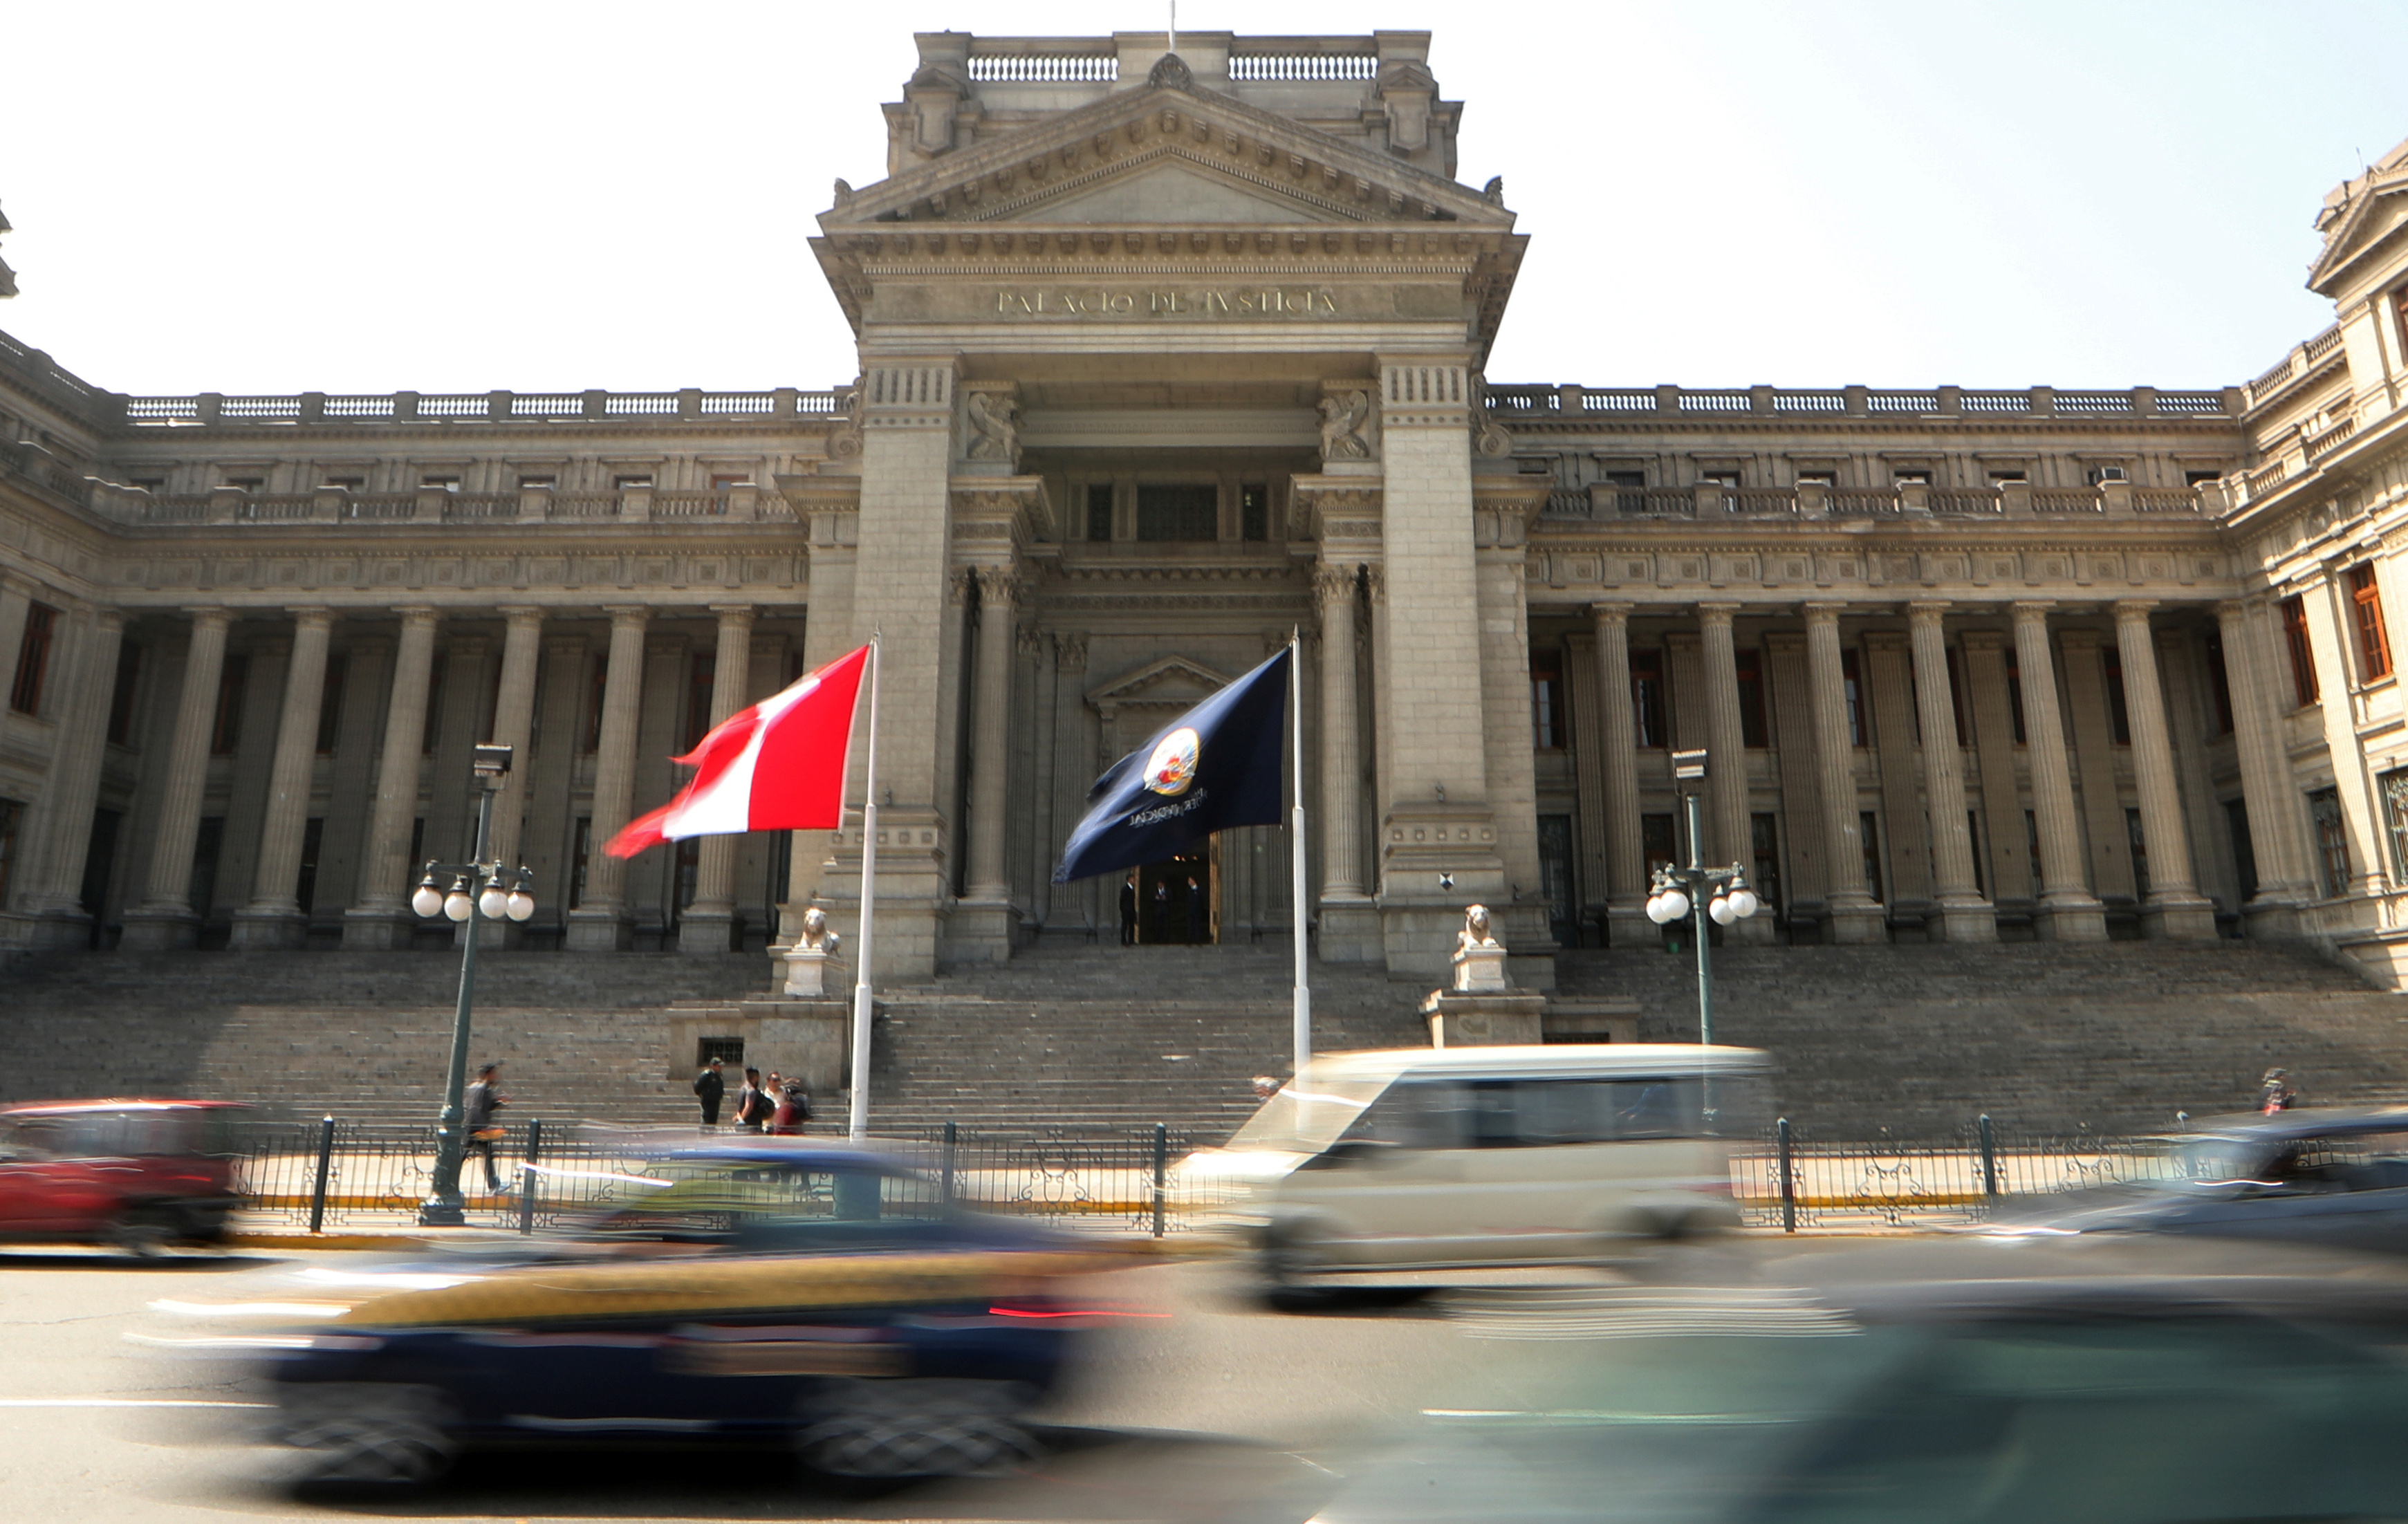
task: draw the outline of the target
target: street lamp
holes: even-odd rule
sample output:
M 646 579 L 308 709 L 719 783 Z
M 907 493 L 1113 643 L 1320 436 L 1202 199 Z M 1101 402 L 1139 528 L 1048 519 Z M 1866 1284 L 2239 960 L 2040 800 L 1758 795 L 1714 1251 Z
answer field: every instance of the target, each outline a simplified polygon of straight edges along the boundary
M 1675 788 L 1684 796 L 1690 859 L 1685 869 L 1668 863 L 1656 869 L 1644 911 L 1659 926 L 1693 917 L 1698 976 L 1700 1044 L 1713 1043 L 1711 984 L 1707 919 L 1724 927 L 1755 915 L 1762 904 L 1736 862 L 1727 867 L 1704 867 L 1700 862 L 1700 790 L 1707 774 L 1707 751 L 1697 749 L 1671 752 Z
M 480 930 L 475 919 L 525 921 L 535 910 L 530 869 L 486 860 L 494 800 L 512 764 L 511 746 L 486 744 L 473 747 L 472 769 L 480 786 L 473 861 L 462 864 L 428 861 L 409 904 L 418 916 L 430 919 L 439 913 L 452 922 L 465 924 L 460 980 L 448 1067 L 444 1104 L 438 1118 L 436 1162 L 430 1192 L 421 1206 L 417 1219 L 422 1226 L 457 1226 L 465 1224 L 465 1201 L 459 1184 L 466 1146 L 463 1134 L 465 1080 Z

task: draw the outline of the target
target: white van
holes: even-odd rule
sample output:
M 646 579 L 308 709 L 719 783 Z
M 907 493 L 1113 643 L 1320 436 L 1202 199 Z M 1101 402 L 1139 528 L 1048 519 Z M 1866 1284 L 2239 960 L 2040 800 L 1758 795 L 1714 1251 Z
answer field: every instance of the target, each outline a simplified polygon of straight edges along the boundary
M 1757 1138 L 1769 1125 L 1769 1060 L 1758 1050 L 1689 1045 L 1554 1045 L 1356 1052 L 1317 1058 L 1220 1148 L 1200 1150 L 1181 1163 L 1181 1190 L 1188 1200 L 1226 1200 L 1225 1224 L 1245 1233 L 1274 1284 L 1293 1284 L 1325 1273 L 1555 1263 L 1596 1257 L 1618 1239 L 1686 1234 L 1739 1225 L 1729 1180 L 1729 1144 Z

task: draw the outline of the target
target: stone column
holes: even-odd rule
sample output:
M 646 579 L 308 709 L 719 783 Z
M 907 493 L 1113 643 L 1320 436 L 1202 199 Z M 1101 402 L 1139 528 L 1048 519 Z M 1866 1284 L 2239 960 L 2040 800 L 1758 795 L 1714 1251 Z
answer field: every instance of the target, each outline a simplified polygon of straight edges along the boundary
M 176 713 L 163 766 L 164 783 L 144 900 L 125 916 L 121 949 L 142 951 L 189 947 L 196 944 L 199 923 L 188 898 L 212 729 L 232 611 L 221 606 L 194 610 Z
M 2258 880 L 2257 894 L 2243 907 L 2249 933 L 2254 939 L 2296 939 L 2300 933 L 2300 909 L 2315 898 L 2313 871 L 2298 825 L 2299 795 L 2292 784 L 2281 714 L 2272 702 L 2273 684 L 2289 680 L 2274 663 L 2276 655 L 2255 627 L 2263 609 L 2242 600 L 2228 600 L 2215 605 L 2233 712 L 2237 758 L 2242 775 L 2244 806 Z
M 1707 802 L 1709 821 L 1706 861 L 1711 864 L 1737 864 L 1754 874 L 1749 769 L 1741 708 L 1733 625 L 1736 604 L 1700 603 L 1701 662 L 1705 694 L 1706 745 L 1710 753 Z M 1756 917 L 1733 922 L 1723 930 L 1727 941 L 1736 944 L 1770 944 L 1773 934 L 1773 918 L 1769 909 Z
M 9 570 L 0 569 L 0 685 L 12 683 L 20 656 L 29 605 L 44 594 L 40 585 Z M 0 688 L 0 714 L 7 714 L 7 692 Z
M 695 955 L 726 953 L 734 947 L 736 914 L 734 876 L 739 838 L 731 834 L 702 837 L 697 853 L 695 900 L 682 914 L 679 929 L 679 951 Z M 747 705 L 751 677 L 751 634 L 755 610 L 750 605 L 712 605 L 718 621 L 710 720 L 714 727 Z
M 607 610 L 611 619 L 592 801 L 591 841 L 582 902 L 569 912 L 566 944 L 570 951 L 620 951 L 632 946 L 633 930 L 625 897 L 625 862 L 605 851 L 605 845 L 627 821 L 631 814 L 649 609 L 641 606 L 615 606 Z
M 487 741 L 512 748 L 512 765 L 494 799 L 488 849 L 489 859 L 513 869 L 523 864 L 520 847 L 532 769 L 532 737 L 537 671 L 541 649 L 544 611 L 532 605 L 503 605 L 506 632 Z M 518 923 L 476 919 L 474 922 L 488 947 L 516 946 L 523 933 Z M 465 927 L 455 930 L 454 942 L 466 934 Z
M 123 617 L 113 608 L 88 611 L 78 610 L 74 621 L 77 648 L 53 656 L 52 680 L 59 682 L 58 724 L 49 774 L 37 809 L 40 857 L 30 863 L 31 890 L 20 902 L 37 918 L 32 938 L 37 948 L 88 947 L 93 917 L 82 905 L 81 889 L 104 755 L 105 737 Z
M 1616 602 L 1590 605 L 1597 645 L 1603 788 L 1609 940 L 1614 947 L 1641 946 L 1652 931 L 1644 913 L 1647 881 L 1639 793 L 1636 718 L 1628 650 L 1627 620 L 1632 605 Z
M 1810 603 L 1804 605 L 1808 638 L 1808 663 L 1828 874 L 1826 907 L 1828 940 L 1841 945 L 1885 941 L 1885 912 L 1871 898 L 1863 873 L 1863 849 L 1854 759 L 1854 743 L 1846 710 L 1843 664 L 1837 620 L 1843 605 L 1836 603 Z
M 2040 935 L 2060 941 L 2104 941 L 2107 935 L 2103 906 L 2088 890 L 2082 871 L 2084 859 L 2068 749 L 2047 628 L 2047 613 L 2055 605 L 2042 600 L 2014 603 L 2014 621 L 2031 789 L 2041 842 L 2041 889 L 2034 925 Z
M 387 950 L 408 947 L 417 918 L 406 902 L 414 890 L 420 865 L 408 860 L 419 800 L 423 750 L 438 615 L 433 607 L 421 605 L 397 608 L 401 620 L 357 903 L 344 915 L 344 948 Z
M 1365 891 L 1360 832 L 1362 792 L 1357 674 L 1357 576 L 1353 568 L 1324 564 L 1314 571 L 1314 590 L 1320 619 L 1320 830 L 1323 876 L 1320 899 L 1318 952 L 1327 961 L 1376 961 L 1383 955 L 1379 922 L 1370 896 Z
M 1893 921 L 1903 922 L 1911 917 L 1922 924 L 1927 940 L 1936 940 L 1937 903 L 1931 870 L 1930 835 L 1920 789 L 1915 756 L 1919 717 L 1914 705 L 1908 637 L 1894 630 L 1874 630 L 1863 635 L 1860 701 L 1866 707 L 1880 801 L 1880 827 L 1886 863 L 1885 898 Z
M 2169 940 L 2213 940 L 2216 934 L 2213 904 L 2196 890 L 2191 847 L 2184 819 L 2150 623 L 2151 602 L 2123 601 L 2114 605 L 2132 758 L 2149 862 L 2150 889 L 2142 911 L 2145 933 Z
M 979 595 L 979 620 L 973 692 L 966 893 L 954 912 L 950 939 L 977 958 L 1001 962 L 1010 956 L 1014 919 L 1005 857 L 1009 786 L 1010 717 L 1011 705 L 1014 632 L 1019 589 L 1012 568 L 996 565 L 974 570 Z
M 317 736 L 333 614 L 326 608 L 294 609 L 294 630 L 270 773 L 251 903 L 233 914 L 229 947 L 237 949 L 295 948 L 306 945 L 308 920 L 296 894 L 302 847 L 313 780 Z
M 1027 717 L 1031 767 L 1028 788 L 1033 791 L 1031 829 L 1023 848 L 1033 886 L 1031 911 L 1040 932 L 1052 922 L 1054 897 L 1051 878 L 1054 843 L 1057 830 L 1054 817 L 1057 788 L 1054 719 L 1058 699 L 1058 671 L 1053 633 L 1032 627 L 1025 631 L 1021 653 L 1033 664 L 1033 687 Z
M 1964 786 L 1962 751 L 1957 738 L 1951 680 L 1942 622 L 1947 605 L 1941 603 L 1910 604 L 1910 634 L 1922 749 L 1923 777 L 1929 822 L 1938 914 L 1929 926 L 1941 940 L 1951 942 L 1995 942 L 1998 936 L 1995 906 L 1976 888 L 1975 858 Z
M 1046 873 L 1050 876 L 1070 826 L 1082 818 L 1086 791 L 1096 775 L 1089 708 L 1084 695 L 1089 636 L 1086 632 L 1055 631 L 1056 705 L 1053 716 L 1055 764 L 1054 818 L 1057 824 L 1047 847 Z M 1115 876 L 1056 887 L 1049 925 L 1067 934 L 1086 935 L 1092 929 L 1098 942 L 1109 944 L 1117 939 L 1116 902 L 1098 914 L 1096 885 L 1117 883 Z
M 1983 813 L 1988 840 L 1989 891 L 1994 904 L 2021 901 L 2037 902 L 2040 881 L 2028 849 L 2034 834 L 2027 820 L 2014 732 L 2018 718 L 2006 666 L 2007 634 L 1975 627 L 1961 634 L 1966 704 L 1973 739 Z

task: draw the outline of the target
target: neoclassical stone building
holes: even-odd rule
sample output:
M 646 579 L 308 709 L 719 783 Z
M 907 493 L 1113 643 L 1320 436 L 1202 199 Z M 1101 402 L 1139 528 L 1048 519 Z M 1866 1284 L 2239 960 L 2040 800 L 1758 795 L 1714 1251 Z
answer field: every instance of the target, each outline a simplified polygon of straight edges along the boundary
M 1051 886 L 1048 870 L 1099 767 L 1302 629 L 1312 921 L 1322 959 L 1434 971 L 1468 898 L 1490 904 L 1530 983 L 1548 982 L 1547 948 L 1655 936 L 1640 913 L 1649 862 L 1677 850 L 1669 748 L 1707 747 L 1706 854 L 1748 864 L 1775 910 L 1731 934 L 1793 941 L 2308 937 L 2391 983 L 2408 970 L 2408 734 L 2386 620 L 2408 497 L 2408 149 L 2329 197 L 2313 285 L 2339 320 L 2246 385 L 2160 391 L 1499 385 L 1483 375 L 1526 245 L 1502 189 L 1453 180 L 1460 104 L 1442 98 L 1420 33 L 1271 38 L 1206 33 L 1031 39 L 932 34 L 887 121 L 889 178 L 836 191 L 812 252 L 858 337 L 859 376 L 827 391 L 156 397 L 108 392 L 0 338 L 0 945 L 394 947 L 450 936 L 406 909 L 419 860 L 465 851 L 473 742 L 516 745 L 496 847 L 538 874 L 531 947 L 760 948 L 815 897 L 847 922 L 858 907 L 858 833 L 722 840 L 615 863 L 596 845 L 676 785 L 667 758 L 732 709 L 880 632 L 884 639 L 880 950 L 887 979 L 1007 958 L 1034 937 L 1115 937 L 1111 885 Z M 1258 829 L 1148 875 L 1145 939 L 1250 939 L 1292 925 L 1283 831 Z

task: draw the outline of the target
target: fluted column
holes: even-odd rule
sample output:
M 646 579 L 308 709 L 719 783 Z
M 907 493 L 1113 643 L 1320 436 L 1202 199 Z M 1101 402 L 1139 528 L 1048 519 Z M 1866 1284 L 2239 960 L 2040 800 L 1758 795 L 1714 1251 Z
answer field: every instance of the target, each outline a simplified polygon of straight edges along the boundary
M 2315 899 L 2314 871 L 2298 822 L 2299 796 L 2292 785 L 2280 710 L 2273 705 L 2274 683 L 2289 683 L 2274 648 L 2260 636 L 2264 600 L 2228 600 L 2215 605 L 2233 712 L 2237 756 L 2242 776 L 2245 814 L 2258 881 L 2256 895 L 2243 907 L 2250 935 L 2259 939 L 2297 938 L 2300 907 Z
M 200 926 L 189 901 L 190 884 L 207 769 L 208 743 L 221 680 L 231 611 L 221 606 L 194 610 L 176 712 L 165 754 L 154 763 L 165 768 L 158 817 L 143 902 L 125 915 L 121 950 L 153 950 L 193 947 Z
M 739 836 L 713 835 L 701 838 L 697 857 L 695 898 L 680 919 L 679 950 L 690 954 L 728 953 L 735 940 L 735 873 Z M 755 611 L 751 605 L 713 605 L 718 622 L 710 721 L 714 727 L 749 704 L 751 635 Z
M 114 609 L 79 611 L 73 621 L 74 648 L 53 658 L 53 681 L 61 684 L 55 713 L 59 720 L 50 764 L 29 837 L 38 833 L 38 855 L 28 862 L 31 881 L 18 902 L 36 916 L 33 945 L 48 947 L 83 947 L 89 945 L 93 915 L 84 908 L 80 893 L 97 794 L 107 725 L 123 617 Z
M 1975 862 L 1942 624 L 1946 604 L 1916 603 L 1909 605 L 1911 647 L 1922 749 L 1923 775 L 1939 908 L 1934 926 L 1942 939 L 1950 942 L 1996 942 L 1996 908 L 1976 887 Z
M 627 822 L 631 813 L 649 609 L 641 606 L 609 607 L 611 625 L 598 733 L 585 887 L 580 904 L 570 911 L 566 940 L 570 951 L 619 951 L 632 946 L 633 929 L 625 900 L 625 862 L 605 851 L 605 844 Z
M 316 756 L 316 744 L 333 616 L 325 607 L 294 609 L 294 630 L 270 774 L 251 901 L 234 914 L 229 947 L 240 949 L 299 947 L 307 942 L 307 911 L 297 901 L 297 882 Z
M 412 824 L 416 818 L 437 614 L 431 606 L 398 608 L 401 622 L 383 730 L 383 737 L 357 902 L 345 915 L 343 936 L 345 949 L 389 949 L 408 947 L 416 919 L 406 900 L 414 890 L 419 865 L 408 861 Z
M 2014 624 L 2030 780 L 2041 843 L 2041 893 L 2035 919 L 2038 932 L 2053 940 L 2101 941 L 2107 938 L 2103 907 L 2087 888 L 2083 870 L 2085 859 L 2073 793 L 2070 760 L 2046 622 L 2052 605 L 2042 600 L 2014 604 Z
M 1638 783 L 1637 732 L 1627 634 L 1631 604 L 1616 602 L 1590 605 L 1598 653 L 1599 718 L 1609 938 L 1615 947 L 1637 946 L 1649 931 L 1644 913 L 1646 869 Z
M 2209 940 L 2216 936 L 2213 904 L 2196 890 L 2193 856 L 2180 798 L 2150 619 L 2153 602 L 2125 600 L 2114 606 L 2128 730 L 2149 870 L 2149 890 L 2142 909 L 2144 933 L 2169 940 Z
M 1810 687 L 1814 724 L 1820 800 L 1823 806 L 1828 880 L 1826 901 L 1827 940 L 1842 945 L 1885 940 L 1885 914 L 1870 896 L 1864 876 L 1864 855 L 1855 769 L 1853 735 L 1847 719 L 1843 666 L 1837 620 L 1843 605 L 1830 602 L 1805 605 Z
M 1737 864 L 1754 873 L 1749 768 L 1742 714 L 1733 625 L 1737 605 L 1729 603 L 1699 604 L 1700 652 L 1706 695 L 1707 744 L 1710 755 L 1707 798 L 1709 830 L 1704 860 L 1713 864 Z M 1744 920 L 1736 920 L 1724 930 L 1727 941 L 1740 944 L 1770 944 L 1773 934 L 1773 917 L 1769 913 Z
M 980 618 L 973 710 L 967 900 L 989 906 L 1009 904 L 1009 887 L 1005 863 L 1005 830 L 1012 658 L 1018 591 L 1017 579 L 1010 567 L 981 567 L 975 571 L 980 596 Z
M 1320 834 L 1323 860 L 1318 927 L 1318 952 L 1327 961 L 1372 961 L 1383 957 L 1379 919 L 1364 886 L 1361 837 L 1362 794 L 1357 646 L 1358 577 L 1354 568 L 1324 564 L 1314 571 L 1314 588 L 1320 620 Z

